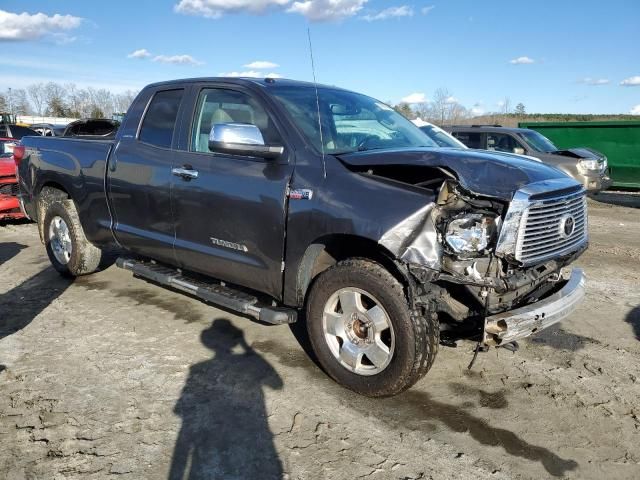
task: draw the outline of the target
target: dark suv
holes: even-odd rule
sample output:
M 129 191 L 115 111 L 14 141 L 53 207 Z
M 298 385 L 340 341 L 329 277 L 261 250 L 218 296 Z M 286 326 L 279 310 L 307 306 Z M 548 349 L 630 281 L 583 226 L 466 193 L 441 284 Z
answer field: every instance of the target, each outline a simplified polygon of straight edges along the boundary
M 595 193 L 608 188 L 612 182 L 609 175 L 607 159 L 602 153 L 586 148 L 574 148 L 567 150 L 559 150 L 550 140 L 534 130 L 518 128 L 509 128 L 496 125 L 466 125 L 446 128 L 453 136 L 470 148 L 506 152 L 534 157 L 549 165 L 556 167 L 582 184 L 588 192 Z

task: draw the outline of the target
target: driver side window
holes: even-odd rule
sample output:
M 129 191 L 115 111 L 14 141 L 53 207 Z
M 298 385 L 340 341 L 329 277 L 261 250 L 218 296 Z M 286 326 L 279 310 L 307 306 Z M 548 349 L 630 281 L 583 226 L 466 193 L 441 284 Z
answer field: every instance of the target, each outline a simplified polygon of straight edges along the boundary
M 231 123 L 249 124 L 257 126 L 261 132 L 266 145 L 280 144 L 279 136 L 271 119 L 267 113 L 257 101 L 248 95 L 237 91 L 222 89 L 203 89 L 199 96 L 191 139 L 191 152 L 211 153 L 208 145 L 210 132 L 213 125 Z
M 520 146 L 516 140 L 510 135 L 498 133 L 487 133 L 487 149 L 490 150 L 505 152 L 514 153 L 514 149 Z

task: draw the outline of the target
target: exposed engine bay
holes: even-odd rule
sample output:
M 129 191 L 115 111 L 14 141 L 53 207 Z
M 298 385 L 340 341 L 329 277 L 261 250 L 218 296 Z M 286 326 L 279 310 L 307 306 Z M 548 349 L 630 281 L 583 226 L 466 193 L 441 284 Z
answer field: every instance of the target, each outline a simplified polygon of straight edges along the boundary
M 430 178 L 424 179 L 412 172 L 411 186 L 433 191 L 435 199 L 385 233 L 378 242 L 390 251 L 404 264 L 415 279 L 415 297 L 418 303 L 432 303 L 439 314 L 443 332 L 457 332 L 453 337 L 475 337 L 483 331 L 484 321 L 488 316 L 534 303 L 555 293 L 567 282 L 562 271 L 587 248 L 584 244 L 569 254 L 525 267 L 510 254 L 496 253 L 502 227 L 509 208 L 509 203 L 473 194 L 465 190 L 446 169 L 438 169 L 441 175 L 432 175 L 436 169 L 428 168 Z M 385 169 L 368 170 L 365 174 L 403 182 L 409 181 L 406 170 L 396 168 L 394 174 Z

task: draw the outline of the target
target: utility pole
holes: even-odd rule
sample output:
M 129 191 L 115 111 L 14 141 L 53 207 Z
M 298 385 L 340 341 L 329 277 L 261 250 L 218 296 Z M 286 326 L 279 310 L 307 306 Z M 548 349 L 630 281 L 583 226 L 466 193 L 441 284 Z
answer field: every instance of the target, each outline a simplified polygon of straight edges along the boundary
M 8 89 L 9 113 L 12 115 L 13 113 L 12 94 L 12 89 L 10 86 Z

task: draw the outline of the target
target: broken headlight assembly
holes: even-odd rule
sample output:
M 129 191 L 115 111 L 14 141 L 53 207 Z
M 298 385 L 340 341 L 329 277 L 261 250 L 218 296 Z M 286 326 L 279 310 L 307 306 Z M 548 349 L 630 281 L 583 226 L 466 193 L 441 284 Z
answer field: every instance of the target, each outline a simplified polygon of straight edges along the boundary
M 494 243 L 497 236 L 498 229 L 499 217 L 475 213 L 464 213 L 453 218 L 448 224 L 446 228 L 445 239 L 446 243 L 456 254 L 469 255 L 479 254 L 486 250 Z

